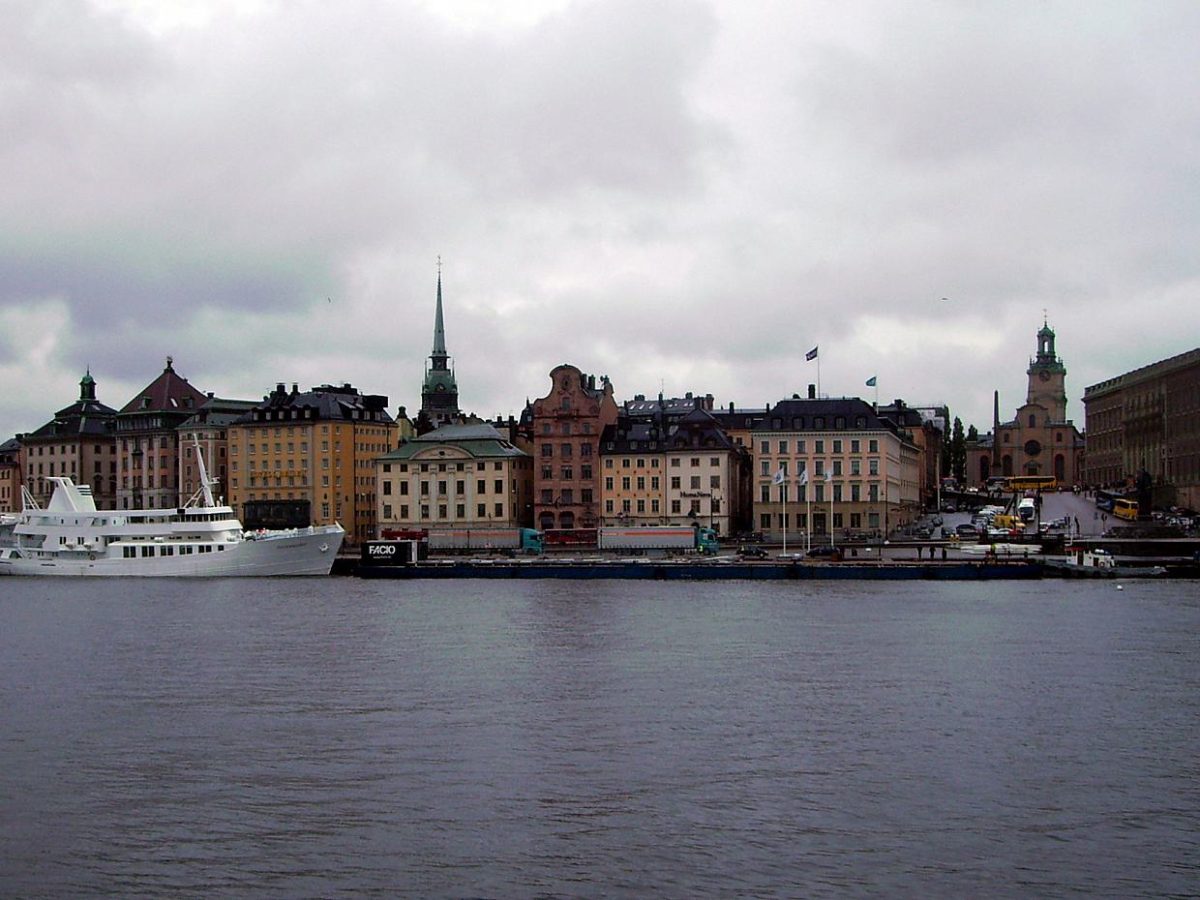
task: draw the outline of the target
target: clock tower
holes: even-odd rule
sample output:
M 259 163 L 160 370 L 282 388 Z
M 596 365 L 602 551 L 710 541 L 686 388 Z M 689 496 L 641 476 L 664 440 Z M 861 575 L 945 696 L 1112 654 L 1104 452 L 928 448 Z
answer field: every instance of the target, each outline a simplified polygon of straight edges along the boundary
M 1055 353 L 1055 332 L 1044 322 L 1043 328 L 1037 332 L 1037 356 L 1031 359 L 1028 371 L 1028 390 L 1026 404 L 1041 406 L 1046 410 L 1051 421 L 1066 422 L 1067 397 L 1065 390 L 1065 366 Z

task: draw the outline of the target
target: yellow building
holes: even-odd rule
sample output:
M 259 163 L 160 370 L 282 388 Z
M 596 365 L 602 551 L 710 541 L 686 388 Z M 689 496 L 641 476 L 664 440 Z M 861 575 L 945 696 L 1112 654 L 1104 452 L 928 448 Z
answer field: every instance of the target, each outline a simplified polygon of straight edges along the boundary
M 378 530 L 407 529 L 532 527 L 534 475 L 532 456 L 489 423 L 446 425 L 408 441 L 374 460 L 378 485 L 377 516 Z
M 376 528 L 376 492 L 375 459 L 396 447 L 398 426 L 386 410 L 387 397 L 362 394 L 348 384 L 340 387 L 324 385 L 302 393 L 294 385 L 289 393 L 282 383 L 252 411 L 229 426 L 229 502 L 248 529 L 266 517 L 303 517 L 316 526 L 338 522 L 346 529 L 346 544 L 355 544 L 373 538 Z
M 702 407 L 707 399 L 689 397 L 679 400 L 646 401 L 640 397 L 624 405 L 617 423 L 606 428 L 600 440 L 602 525 L 625 527 L 657 525 L 698 525 L 711 527 L 720 535 L 730 535 L 739 530 L 738 510 L 744 503 L 738 488 L 744 481 L 740 474 L 748 467 L 748 455 L 729 438 L 713 415 Z

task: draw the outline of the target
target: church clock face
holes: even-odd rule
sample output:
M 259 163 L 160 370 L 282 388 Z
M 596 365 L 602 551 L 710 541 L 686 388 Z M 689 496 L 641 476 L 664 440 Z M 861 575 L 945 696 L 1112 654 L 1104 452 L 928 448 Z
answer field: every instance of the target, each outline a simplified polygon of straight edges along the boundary
M 1044 370 L 1039 373 L 1040 380 L 1044 382 L 1048 381 L 1050 377 L 1050 373 Z

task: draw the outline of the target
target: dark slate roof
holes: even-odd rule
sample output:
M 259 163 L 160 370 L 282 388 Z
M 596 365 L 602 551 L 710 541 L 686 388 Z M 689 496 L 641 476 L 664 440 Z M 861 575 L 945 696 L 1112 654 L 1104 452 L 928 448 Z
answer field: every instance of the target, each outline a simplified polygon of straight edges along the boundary
M 232 424 L 251 411 L 258 405 L 258 401 L 238 400 L 210 397 L 197 412 L 178 426 L 179 430 L 206 426 L 211 427 L 222 427 Z
M 100 437 L 113 435 L 117 411 L 95 399 L 95 383 L 89 373 L 81 382 L 81 396 L 74 403 L 57 411 L 54 418 L 33 432 L 23 436 L 26 441 L 52 440 L 67 437 Z
M 860 398 L 843 398 L 791 399 L 781 401 L 761 413 L 761 420 L 753 426 L 753 430 L 788 431 L 886 430 L 896 433 L 898 429 L 894 422 L 877 414 L 871 405 Z
M 341 386 L 323 385 L 301 393 L 294 384 L 290 393 L 281 382 L 272 393 L 265 396 L 262 402 L 255 404 L 252 410 L 236 420 L 238 424 L 247 424 L 302 420 L 356 420 L 389 423 L 395 421 L 386 410 L 388 397 L 380 395 L 364 395 L 347 383 Z
M 178 375 L 173 368 L 172 360 L 168 357 L 166 366 L 161 374 L 141 391 L 120 410 L 120 414 L 147 412 L 164 412 L 177 413 L 200 408 L 208 398 L 205 393 L 190 385 L 187 380 Z
M 737 446 L 730 440 L 719 422 L 710 412 L 693 407 L 684 414 L 673 417 L 655 415 L 651 416 L 621 414 L 616 424 L 606 426 L 601 436 L 601 453 L 661 452 L 673 449 L 733 449 Z

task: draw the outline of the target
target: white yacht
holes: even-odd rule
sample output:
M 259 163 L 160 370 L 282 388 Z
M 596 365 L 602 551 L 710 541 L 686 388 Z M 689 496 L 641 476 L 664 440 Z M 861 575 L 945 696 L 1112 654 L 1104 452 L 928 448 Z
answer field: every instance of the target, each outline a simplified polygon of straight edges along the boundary
M 246 532 L 230 507 L 215 502 L 203 462 L 200 458 L 201 489 L 181 508 L 142 510 L 97 510 L 89 485 L 77 485 L 69 477 L 50 477 L 55 489 L 47 506 L 43 510 L 29 492 L 23 489 L 23 509 L 12 528 L 11 538 L 0 546 L 0 575 L 121 576 L 263 576 L 328 575 L 346 533 L 340 524 L 279 531 Z

